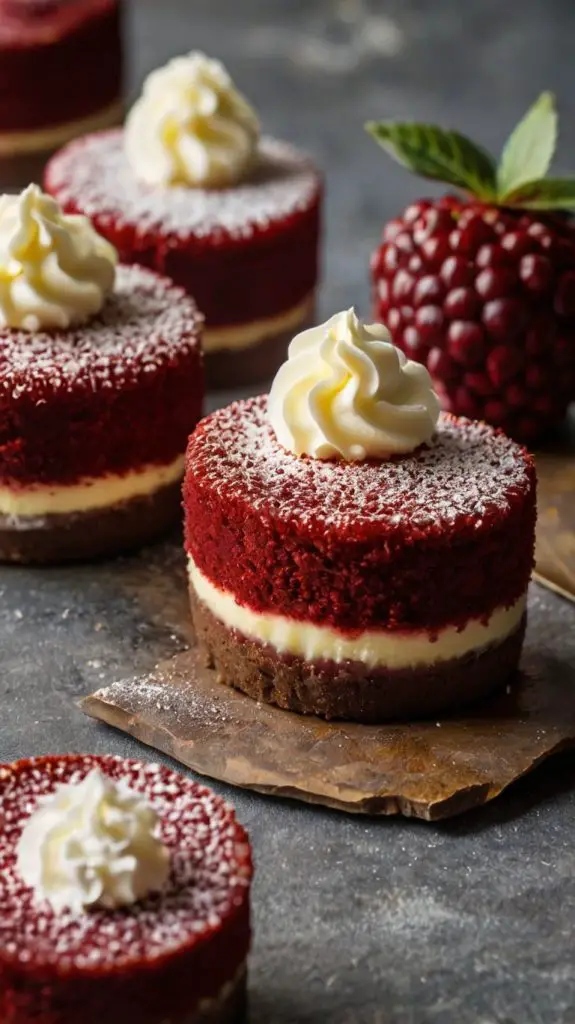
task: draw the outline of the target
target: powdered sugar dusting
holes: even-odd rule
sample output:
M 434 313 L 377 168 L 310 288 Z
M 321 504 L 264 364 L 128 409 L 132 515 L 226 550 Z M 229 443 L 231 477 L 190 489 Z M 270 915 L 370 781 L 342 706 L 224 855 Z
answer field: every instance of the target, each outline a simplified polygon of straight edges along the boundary
M 115 131 L 90 135 L 71 144 L 53 158 L 46 173 L 46 186 L 65 207 L 77 209 L 95 219 L 104 232 L 106 220 L 116 226 L 129 225 L 142 232 L 153 231 L 186 239 L 191 235 L 218 244 L 223 236 L 239 239 L 246 238 L 312 206 L 317 200 L 320 184 L 318 173 L 305 155 L 286 143 L 268 138 L 261 140 L 259 164 L 249 179 L 231 188 L 216 190 L 183 187 L 151 188 L 138 181 L 127 162 L 124 152 L 122 131 Z
M 488 425 L 442 415 L 434 439 L 412 455 L 388 461 L 349 463 L 341 461 L 327 462 L 294 456 L 279 445 L 267 419 L 267 395 L 220 409 L 201 423 L 190 441 L 186 471 L 208 479 L 208 486 L 223 500 L 243 501 L 277 520 L 296 523 L 299 529 L 320 524 L 352 532 L 359 526 L 389 535 L 404 533 L 407 523 L 411 532 L 419 530 L 428 534 L 441 530 L 456 522 L 473 530 L 481 527 L 484 517 L 505 512 L 514 498 L 531 488 L 532 460 L 519 446 Z
M 65 331 L 30 333 L 8 329 L 0 330 L 0 396 L 15 401 L 31 392 L 38 404 L 52 395 L 63 391 L 88 392 L 117 388 L 139 382 L 159 368 L 198 350 L 202 319 L 192 299 L 166 279 L 140 267 L 120 266 L 117 271 L 115 291 L 108 298 L 100 314 L 85 325 Z
M 225 687 L 220 688 L 214 697 L 209 697 L 195 685 L 193 662 L 187 663 L 183 674 L 180 665 L 180 659 L 176 658 L 164 662 L 149 675 L 122 679 L 98 690 L 94 695 L 95 700 L 129 709 L 130 714 L 153 718 L 157 716 L 164 722 L 169 721 L 182 729 L 192 717 L 196 728 L 203 728 L 211 732 L 229 720 L 229 715 L 226 706 L 227 695 Z M 161 679 L 157 676 L 161 670 Z
M 157 764 L 147 764 L 110 757 L 75 756 L 68 758 L 39 759 L 0 769 L 0 906 L 1 960 L 58 966 L 59 971 L 76 968 L 84 971 L 121 968 L 133 962 L 149 961 L 185 946 L 190 946 L 218 931 L 225 919 L 248 897 L 251 874 L 251 860 L 247 838 L 235 818 L 233 810 L 213 792 Z M 16 870 L 14 853 L 25 819 L 35 808 L 39 798 L 52 792 L 58 783 L 80 781 L 96 765 L 115 779 L 124 779 L 131 787 L 147 796 L 159 815 L 161 839 L 171 851 L 172 875 L 163 892 L 122 911 L 94 910 L 75 915 L 68 911 L 55 913 L 47 903 L 35 903 L 32 891 L 24 886 Z

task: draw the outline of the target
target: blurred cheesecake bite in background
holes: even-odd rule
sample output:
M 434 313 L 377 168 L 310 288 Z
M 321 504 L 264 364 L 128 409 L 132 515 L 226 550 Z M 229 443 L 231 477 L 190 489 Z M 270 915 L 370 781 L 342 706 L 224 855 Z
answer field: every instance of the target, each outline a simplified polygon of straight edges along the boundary
M 203 396 L 201 337 L 202 320 L 191 297 L 164 278 L 142 267 L 117 265 L 116 250 L 96 232 L 85 217 L 64 215 L 54 200 L 32 185 L 19 196 L 0 197 L 0 560 L 35 563 L 85 559 L 138 547 L 176 525 L 180 517 L 180 488 L 187 437 L 201 416 Z
M 36 175 L 41 165 L 41 157 L 81 133 L 110 126 L 119 122 L 122 115 L 122 0 L 0 0 L 0 172 L 2 185 L 15 188 Z
M 270 378 L 284 358 L 292 334 L 313 321 L 318 273 L 322 179 L 309 157 L 288 143 L 260 135 L 259 118 L 220 63 L 198 52 L 175 58 L 147 78 L 142 93 L 128 117 L 125 130 L 88 135 L 64 148 L 48 165 L 44 186 L 69 211 L 89 215 L 99 232 L 116 246 L 124 263 L 139 263 L 167 276 L 193 296 L 205 317 L 204 345 L 208 386 L 233 388 Z

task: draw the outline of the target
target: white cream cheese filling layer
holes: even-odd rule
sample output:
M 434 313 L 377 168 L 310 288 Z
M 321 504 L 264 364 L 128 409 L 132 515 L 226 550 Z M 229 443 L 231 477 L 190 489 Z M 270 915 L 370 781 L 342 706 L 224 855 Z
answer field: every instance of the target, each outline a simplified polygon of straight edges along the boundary
M 0 486 L 0 515 L 16 518 L 34 517 L 81 512 L 111 506 L 133 498 L 154 493 L 161 488 L 176 482 L 184 475 L 184 455 L 179 457 L 168 465 L 155 465 L 121 475 L 110 475 L 94 478 L 86 478 L 72 485 L 39 485 L 34 487 Z
M 0 132 L 0 156 L 8 156 L 27 153 L 42 152 L 58 148 L 72 139 L 91 132 L 115 126 L 120 123 L 123 113 L 123 102 L 119 100 L 87 117 L 44 128 L 18 131 Z
M 526 607 L 526 594 L 510 607 L 495 609 L 487 622 L 472 620 L 461 630 L 449 626 L 432 636 L 428 631 L 395 631 L 370 630 L 354 634 L 344 634 L 332 628 L 298 620 L 276 614 L 258 612 L 238 603 L 233 594 L 219 589 L 201 571 L 190 557 L 188 563 L 189 578 L 198 598 L 216 618 L 228 628 L 236 630 L 251 639 L 272 647 L 281 654 L 292 654 L 307 661 L 322 660 L 362 662 L 372 668 L 379 667 L 398 669 L 432 665 L 442 661 L 459 658 L 495 643 L 500 643 L 518 628 Z
M 293 307 L 277 316 L 259 319 L 248 323 L 223 327 L 204 327 L 202 334 L 203 350 L 208 353 L 226 349 L 244 349 L 258 344 L 268 337 L 297 329 L 312 313 L 315 300 L 314 293 Z

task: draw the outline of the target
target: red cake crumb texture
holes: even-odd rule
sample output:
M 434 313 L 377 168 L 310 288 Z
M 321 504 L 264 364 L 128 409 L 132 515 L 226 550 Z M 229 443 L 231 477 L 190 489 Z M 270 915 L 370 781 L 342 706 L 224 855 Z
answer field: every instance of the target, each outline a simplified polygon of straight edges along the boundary
M 250 945 L 249 892 L 252 868 L 249 840 L 231 808 L 214 793 L 160 765 L 140 763 L 119 758 L 73 755 L 33 759 L 0 768 L 0 945 L 0 1020 L 6 1024 L 78 1022 L 93 1024 L 180 1019 L 185 1012 L 191 1014 L 200 999 L 213 998 L 242 970 Z M 161 838 L 171 851 L 172 875 L 165 891 L 129 908 L 117 911 L 55 912 L 47 902 L 35 903 L 33 892 L 22 883 L 16 870 L 15 850 L 26 819 L 42 796 L 52 793 L 58 784 L 79 782 L 95 767 L 115 779 L 122 780 L 149 799 L 159 816 Z
M 91 134 L 67 146 L 50 161 L 45 176 L 45 187 L 67 211 L 88 214 L 99 232 L 116 246 L 124 263 L 136 262 L 165 274 L 193 295 L 209 326 L 240 324 L 280 314 L 297 305 L 313 292 L 317 281 L 320 221 L 321 179 L 309 159 L 288 144 L 267 138 L 261 141 L 259 166 L 250 179 L 232 188 L 219 190 L 182 187 L 150 188 L 137 180 L 124 155 L 122 131 Z
M 118 267 L 115 288 L 100 314 L 87 324 L 67 331 L 32 333 L 0 328 L 0 482 L 4 484 L 73 483 L 84 477 L 96 477 L 106 473 L 122 473 L 151 464 L 167 464 L 185 451 L 188 436 L 202 413 L 203 377 L 200 337 L 202 319 L 192 299 L 168 281 L 140 267 Z
M 443 415 L 433 440 L 407 457 L 381 462 L 327 462 L 294 456 L 279 445 L 266 417 L 266 395 L 221 409 L 201 422 L 189 442 L 184 489 L 187 551 L 207 578 L 249 607 L 351 631 L 379 628 L 402 630 L 464 626 L 470 618 L 487 617 L 496 607 L 511 605 L 526 591 L 533 563 L 535 515 L 535 467 L 531 455 L 500 432 L 484 424 Z
M 118 0 L 83 0 L 77 3 L 66 0 L 0 0 L 0 132 L 16 132 L 41 129 L 87 117 L 120 99 L 122 87 L 121 5 Z

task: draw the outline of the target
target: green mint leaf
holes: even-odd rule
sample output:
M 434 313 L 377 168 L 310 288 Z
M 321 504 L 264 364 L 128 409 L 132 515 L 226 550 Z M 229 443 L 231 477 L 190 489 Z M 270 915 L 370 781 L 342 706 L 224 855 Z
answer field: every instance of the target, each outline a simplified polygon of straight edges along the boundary
M 557 115 L 554 95 L 545 91 L 528 111 L 511 134 L 505 145 L 497 171 L 498 194 L 501 201 L 505 202 L 510 192 L 514 192 L 522 185 L 545 177 L 549 169 L 555 150 L 557 139 Z
M 556 210 L 575 211 L 575 179 L 566 178 L 560 179 L 543 178 L 525 183 L 515 190 L 507 194 L 502 201 L 503 205 L 518 206 L 526 209 L 537 210 Z
M 496 166 L 491 156 L 464 136 L 454 131 L 446 130 L 431 125 L 412 123 L 386 122 L 369 122 L 365 127 L 380 146 L 398 162 L 414 172 L 427 178 L 444 182 L 469 192 L 482 199 L 491 200 L 496 197 Z

